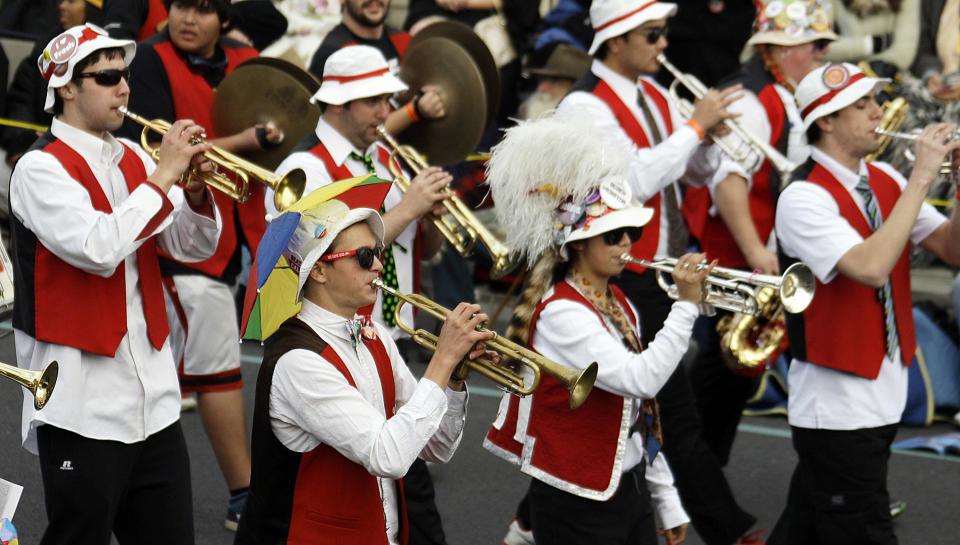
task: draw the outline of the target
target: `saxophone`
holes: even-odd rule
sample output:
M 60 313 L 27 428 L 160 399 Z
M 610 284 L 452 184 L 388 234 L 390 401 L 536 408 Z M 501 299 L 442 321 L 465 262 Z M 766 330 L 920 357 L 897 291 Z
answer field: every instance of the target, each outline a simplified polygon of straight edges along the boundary
M 734 372 L 749 377 L 759 376 L 788 346 L 784 313 L 784 307 L 776 291 L 770 287 L 760 287 L 756 291 L 757 314 L 738 312 L 720 319 L 716 329 L 720 335 L 721 354 L 725 364 Z

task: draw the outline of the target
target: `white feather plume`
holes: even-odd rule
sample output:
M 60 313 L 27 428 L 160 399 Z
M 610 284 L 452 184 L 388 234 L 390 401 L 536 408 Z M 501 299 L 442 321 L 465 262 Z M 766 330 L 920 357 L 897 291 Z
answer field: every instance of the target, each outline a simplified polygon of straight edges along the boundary
M 629 161 L 630 150 L 622 143 L 600 133 L 588 116 L 577 111 L 560 115 L 523 122 L 507 130 L 503 139 L 494 147 L 486 168 L 486 177 L 494 200 L 497 217 L 507 234 L 506 243 L 517 252 L 526 256 L 533 264 L 548 247 L 557 246 L 558 227 L 555 214 L 559 205 L 568 200 L 582 204 L 605 177 L 624 177 Z

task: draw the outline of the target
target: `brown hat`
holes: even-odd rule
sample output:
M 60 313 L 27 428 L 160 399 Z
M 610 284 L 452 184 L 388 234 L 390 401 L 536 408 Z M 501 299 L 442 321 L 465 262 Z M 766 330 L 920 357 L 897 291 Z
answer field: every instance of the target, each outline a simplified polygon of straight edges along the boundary
M 584 51 L 570 45 L 561 43 L 556 46 L 543 67 L 529 69 L 528 72 L 535 75 L 576 80 L 591 67 L 592 58 Z

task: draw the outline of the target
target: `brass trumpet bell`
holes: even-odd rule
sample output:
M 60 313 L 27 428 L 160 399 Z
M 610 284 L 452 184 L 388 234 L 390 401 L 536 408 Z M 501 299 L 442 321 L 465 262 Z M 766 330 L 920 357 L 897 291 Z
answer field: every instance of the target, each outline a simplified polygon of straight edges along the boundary
M 457 369 L 457 374 L 464 377 L 470 369 L 485 376 L 512 394 L 523 397 L 532 393 L 538 388 L 544 373 L 560 382 L 570 392 L 569 407 L 575 409 L 582 405 L 591 391 L 599 368 L 595 361 L 582 370 L 566 367 L 546 358 L 534 351 L 501 337 L 494 332 L 496 337 L 485 342 L 487 347 L 499 353 L 502 357 L 527 367 L 532 371 L 533 377 L 529 385 L 525 384 L 524 377 L 514 370 L 484 358 L 473 360 L 464 360 Z M 412 337 L 418 345 L 436 351 L 438 336 L 421 329 L 415 330 L 400 320 L 400 311 L 404 303 L 409 303 L 444 322 L 449 310 L 418 294 L 403 294 L 386 285 L 378 278 L 372 283 L 377 287 L 397 297 L 400 301 L 394 310 L 397 326 Z M 479 331 L 489 331 L 484 328 L 478 327 Z
M 19 368 L 8 364 L 0 363 L 0 375 L 16 382 L 31 392 L 34 397 L 34 405 L 37 410 L 42 409 L 50 399 L 58 376 L 58 361 L 52 361 L 42 370 L 33 371 Z

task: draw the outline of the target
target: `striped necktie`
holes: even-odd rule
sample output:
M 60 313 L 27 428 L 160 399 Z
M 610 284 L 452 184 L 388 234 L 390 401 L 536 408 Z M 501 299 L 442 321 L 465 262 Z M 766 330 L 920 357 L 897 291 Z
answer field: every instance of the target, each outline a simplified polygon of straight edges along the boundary
M 892 361 L 896 361 L 895 357 L 899 349 L 899 344 L 890 278 L 888 277 L 883 286 L 877 290 L 877 296 L 883 305 L 886 336 L 886 355 Z M 870 227 L 874 232 L 878 230 L 883 221 L 878 205 L 868 182 L 868 178 L 864 174 L 860 179 L 855 188 L 864 200 Z
M 668 256 L 679 257 L 686 249 L 689 242 L 689 233 L 687 229 L 681 212 L 677 195 L 675 183 L 671 183 L 662 190 L 664 210 L 668 221 Z M 641 87 L 639 88 L 637 102 L 650 129 L 650 138 L 652 146 L 656 146 L 664 140 Z
M 386 245 L 381 258 L 382 268 L 381 277 L 388 287 L 399 290 L 395 259 L 392 249 L 392 245 Z M 384 291 L 381 293 L 382 299 L 382 319 L 387 326 L 392 328 L 396 326 L 395 312 L 398 302 L 398 298 Z M 362 156 L 354 152 L 350 152 L 350 158 L 363 163 L 369 173 L 376 175 L 376 170 L 371 156 Z M 385 206 L 382 204 L 380 208 L 381 215 L 385 213 Z

